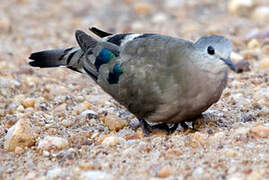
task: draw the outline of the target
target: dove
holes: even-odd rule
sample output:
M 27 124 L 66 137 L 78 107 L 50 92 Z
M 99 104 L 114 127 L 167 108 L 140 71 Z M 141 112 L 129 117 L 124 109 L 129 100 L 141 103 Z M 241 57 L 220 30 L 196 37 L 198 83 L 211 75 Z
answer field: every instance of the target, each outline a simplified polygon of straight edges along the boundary
M 232 44 L 227 38 L 219 35 L 210 35 L 204 36 L 194 42 L 175 37 L 158 34 L 137 34 L 133 33 L 119 34 L 112 34 L 94 27 L 89 30 L 101 39 L 96 39 L 80 30 L 75 31 L 76 40 L 79 46 L 70 48 L 48 50 L 32 53 L 29 58 L 30 60 L 29 64 L 34 67 L 45 68 L 63 66 L 78 72 L 87 74 L 107 93 L 137 117 L 145 134 L 149 134 L 155 129 L 161 129 L 169 133 L 174 132 L 178 127 L 178 123 L 185 128 L 188 121 L 192 122 L 211 106 L 219 100 L 227 82 L 229 68 L 237 73 L 237 68 L 231 60 Z

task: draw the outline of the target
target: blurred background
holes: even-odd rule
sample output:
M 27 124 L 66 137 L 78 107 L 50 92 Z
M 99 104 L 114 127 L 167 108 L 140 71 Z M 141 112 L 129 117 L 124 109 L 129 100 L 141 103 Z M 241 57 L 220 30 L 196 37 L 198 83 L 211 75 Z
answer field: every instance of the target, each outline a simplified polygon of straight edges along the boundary
M 78 0 L 74 1 L 60 0 L 0 0 L 0 177 L 5 179 L 18 177 L 32 179 L 41 176 L 46 179 L 80 176 L 82 172 L 90 170 L 100 170 L 102 176 L 103 171 L 117 177 L 141 178 L 177 176 L 183 178 L 191 177 L 195 179 L 236 179 L 240 177 L 248 179 L 261 179 L 269 176 L 268 166 L 269 106 L 269 0 Z M 112 33 L 124 33 L 128 32 L 143 33 L 147 32 L 164 34 L 194 41 L 205 34 L 217 34 L 225 36 L 233 42 L 232 59 L 241 70 L 241 74 L 230 73 L 228 86 L 221 100 L 207 111 L 197 127 L 199 131 L 194 133 L 180 131 L 170 136 L 159 135 L 143 138 L 141 130 L 134 130 L 126 123 L 135 120 L 133 116 L 104 92 L 88 77 L 64 68 L 44 69 L 32 68 L 27 64 L 29 55 L 33 52 L 42 50 L 77 46 L 74 35 L 75 30 L 80 29 L 87 32 L 91 25 Z M 63 150 L 58 153 L 39 146 L 40 139 L 44 139 L 49 147 L 50 141 L 46 140 L 47 136 L 63 137 L 53 147 Z M 11 134 L 9 138 L 5 139 L 8 130 L 15 125 L 23 128 L 25 133 Z M 23 136 L 23 143 L 12 139 L 13 135 Z M 102 143 L 105 137 L 112 137 L 106 146 Z M 6 151 L 13 151 L 17 156 Z

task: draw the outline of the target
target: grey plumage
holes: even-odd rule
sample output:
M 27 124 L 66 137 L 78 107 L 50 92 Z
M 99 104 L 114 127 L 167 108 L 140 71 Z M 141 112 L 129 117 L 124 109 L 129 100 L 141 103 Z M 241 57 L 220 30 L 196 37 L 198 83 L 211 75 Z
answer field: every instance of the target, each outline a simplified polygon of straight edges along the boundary
M 80 47 L 63 50 L 44 51 L 40 54 L 34 53 L 30 56 L 32 66 L 49 67 L 64 65 L 79 72 L 88 73 L 106 92 L 123 105 L 139 119 L 144 124 L 144 120 L 156 123 L 180 123 L 195 118 L 207 109 L 214 103 L 218 101 L 225 86 L 227 81 L 227 74 L 228 66 L 236 72 L 236 68 L 229 58 L 232 50 L 232 46 L 229 40 L 221 36 L 214 35 L 202 37 L 195 43 L 181 39 L 162 35 L 152 34 L 123 34 L 111 35 L 103 31 L 92 30 L 104 38 L 97 40 L 93 38 L 81 31 L 76 31 L 76 37 Z M 70 59 L 72 52 L 74 53 Z

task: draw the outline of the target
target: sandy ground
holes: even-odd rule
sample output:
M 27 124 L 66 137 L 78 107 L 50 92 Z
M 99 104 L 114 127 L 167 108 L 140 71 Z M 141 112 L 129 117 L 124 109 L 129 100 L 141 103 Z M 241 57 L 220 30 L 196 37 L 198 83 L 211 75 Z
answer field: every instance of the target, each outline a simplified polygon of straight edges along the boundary
M 229 179 L 236 180 L 269 179 L 269 8 L 269 1 L 261 0 L 240 3 L 236 1 L 216 1 L 205 0 L 197 1 L 169 0 L 165 1 L 157 0 L 140 1 L 128 0 L 100 0 L 98 2 L 91 0 L 67 1 L 53 0 L 1 0 L 0 7 L 0 179 L 157 179 L 161 178 L 172 179 Z M 105 93 L 88 77 L 64 68 L 43 69 L 31 68 L 27 63 L 27 58 L 31 52 L 47 49 L 76 46 L 74 31 L 80 29 L 87 31 L 88 26 L 96 26 L 111 32 L 152 32 L 196 40 L 202 35 L 214 33 L 224 35 L 232 41 L 234 46 L 233 59 L 244 72 L 237 74 L 230 72 L 228 86 L 225 90 L 220 101 L 204 113 L 203 118 L 198 119 L 195 128 L 199 131 L 178 129 L 175 133 L 168 135 L 159 131 L 146 138 L 143 134 L 141 128 L 133 129 L 131 125 L 137 123 L 136 118 Z

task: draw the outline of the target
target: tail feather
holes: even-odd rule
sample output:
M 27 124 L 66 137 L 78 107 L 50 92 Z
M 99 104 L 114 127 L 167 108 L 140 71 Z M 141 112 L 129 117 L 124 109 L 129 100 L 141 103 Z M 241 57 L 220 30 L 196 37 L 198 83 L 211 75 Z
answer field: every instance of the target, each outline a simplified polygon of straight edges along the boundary
M 63 57 L 64 57 L 65 53 L 65 49 L 59 49 L 55 50 L 49 50 L 32 53 L 29 58 L 29 59 L 33 60 L 29 62 L 30 65 L 34 67 L 42 67 L 40 68 L 55 67 L 65 65 L 65 61 Z

